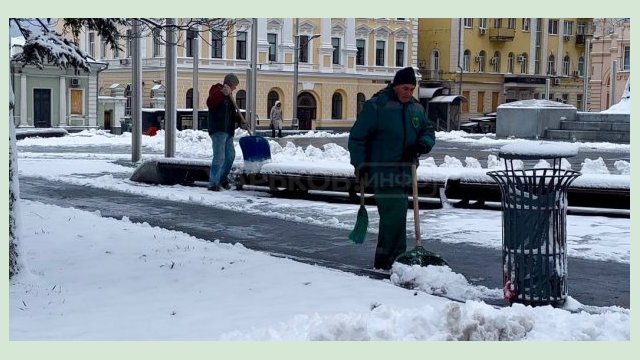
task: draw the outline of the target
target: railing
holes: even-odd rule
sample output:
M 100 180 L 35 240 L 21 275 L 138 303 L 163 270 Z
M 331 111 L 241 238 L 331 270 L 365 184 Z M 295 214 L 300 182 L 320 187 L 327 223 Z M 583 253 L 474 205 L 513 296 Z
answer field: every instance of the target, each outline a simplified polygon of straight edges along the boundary
M 515 35 L 515 29 L 501 28 L 490 28 L 489 31 L 489 36 L 490 40 L 501 41 L 510 41 L 514 39 Z

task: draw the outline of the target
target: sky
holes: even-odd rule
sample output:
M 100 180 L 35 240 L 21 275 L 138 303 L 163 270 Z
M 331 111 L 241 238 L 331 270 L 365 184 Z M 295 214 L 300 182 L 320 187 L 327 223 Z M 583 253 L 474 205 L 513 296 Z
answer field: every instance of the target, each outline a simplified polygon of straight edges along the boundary
M 502 290 L 476 286 L 448 267 L 411 267 L 395 263 L 390 280 L 378 280 L 256 252 L 239 245 L 200 240 L 184 233 L 106 217 L 100 214 L 24 200 L 20 201 L 22 258 L 26 268 L 9 286 L 9 340 L 205 340 L 228 341 L 371 340 L 506 340 L 527 341 L 550 340 L 631 340 L 631 317 L 629 309 L 584 305 L 570 297 L 563 308 L 514 306 L 497 308 L 482 302 L 479 298 L 502 298 Z M 353 228 L 358 205 L 316 203 L 303 200 L 274 198 L 265 191 L 233 190 L 214 193 L 202 187 L 152 186 L 128 181 L 134 167 L 121 165 L 130 159 L 130 134 L 114 135 L 99 131 L 87 131 L 58 138 L 29 138 L 18 141 L 20 175 L 221 208 L 282 219 L 344 229 Z M 567 220 L 568 256 L 630 263 L 630 219 L 568 215 Z M 420 210 L 420 223 L 432 235 L 450 243 L 465 242 L 496 249 L 501 247 L 501 220 L 496 211 L 456 209 L 448 206 L 438 210 Z M 289 141 L 284 147 L 270 141 L 273 161 L 263 167 L 267 171 L 289 171 L 335 173 L 353 172 L 345 149 L 331 142 L 321 148 L 300 148 Z M 421 159 L 419 177 L 484 176 L 477 160 L 448 157 L 437 165 L 433 159 Z M 589 159 L 578 169 L 591 176 L 591 183 L 630 186 L 629 163 L 620 163 L 610 170 L 596 159 Z M 177 157 L 206 162 L 212 149 L 208 135 L 199 131 L 180 131 L 176 140 Z M 162 156 L 163 131 L 154 137 L 142 136 L 143 161 Z M 438 138 L 455 137 L 462 142 L 492 141 L 505 146 L 509 141 L 453 133 L 438 133 Z M 378 216 L 375 206 L 368 206 L 371 233 L 377 233 Z M 460 303 L 430 294 L 446 293 L 467 302 Z M 623 145 L 588 144 L 603 151 Z M 397 285 L 409 279 L 416 286 L 412 291 Z M 407 223 L 410 237 L 414 217 L 409 211 Z M 242 155 L 238 146 L 236 165 L 242 167 Z M 312 133 L 305 136 L 330 136 L 325 133 Z M 498 159 L 488 162 L 499 167 Z

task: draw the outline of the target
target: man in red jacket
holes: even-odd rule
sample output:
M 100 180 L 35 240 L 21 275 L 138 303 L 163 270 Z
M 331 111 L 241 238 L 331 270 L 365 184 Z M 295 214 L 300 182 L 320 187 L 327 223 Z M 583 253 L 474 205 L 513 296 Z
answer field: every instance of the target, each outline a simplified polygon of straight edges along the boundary
M 229 72 L 224 79 L 223 84 L 217 83 L 210 88 L 207 100 L 208 114 L 208 132 L 212 141 L 213 156 L 210 171 L 208 189 L 212 191 L 220 191 L 220 187 L 227 189 L 231 188 L 228 178 L 235 156 L 235 151 L 233 141 L 236 125 L 246 127 L 231 98 L 233 92 L 239 84 L 239 80 L 235 74 Z

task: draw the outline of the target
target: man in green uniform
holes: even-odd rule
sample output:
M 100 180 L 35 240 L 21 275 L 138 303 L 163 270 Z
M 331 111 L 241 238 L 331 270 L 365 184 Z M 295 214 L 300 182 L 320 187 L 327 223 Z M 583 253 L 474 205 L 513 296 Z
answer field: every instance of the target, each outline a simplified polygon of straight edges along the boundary
M 409 66 L 396 72 L 393 82 L 366 101 L 351 130 L 348 143 L 352 165 L 354 166 L 356 179 L 373 188 L 380 217 L 378 241 L 374 261 L 374 268 L 389 270 L 396 257 L 406 251 L 406 231 L 407 199 L 411 186 L 411 163 L 417 163 L 418 156 L 428 153 L 435 144 L 435 134 L 432 122 L 428 119 L 422 106 L 413 96 L 416 85 L 415 70 Z

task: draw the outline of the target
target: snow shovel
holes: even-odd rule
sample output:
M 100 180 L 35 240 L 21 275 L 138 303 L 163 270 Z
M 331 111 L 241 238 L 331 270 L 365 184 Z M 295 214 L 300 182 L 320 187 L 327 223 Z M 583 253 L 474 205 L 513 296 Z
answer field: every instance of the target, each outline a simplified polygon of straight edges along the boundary
M 417 176 L 416 163 L 412 162 L 412 183 L 413 203 L 414 217 L 415 235 L 416 247 L 413 249 L 398 256 L 395 260 L 397 262 L 408 265 L 418 265 L 424 267 L 431 265 L 438 266 L 449 265 L 441 256 L 425 249 L 421 244 L 421 239 L 419 213 L 418 199 Z
M 263 136 L 254 136 L 248 128 L 246 129 L 250 136 L 245 136 L 239 139 L 239 145 L 240 145 L 245 163 L 259 163 L 271 159 L 270 147 L 268 142 Z M 247 122 L 237 106 L 233 97 L 229 96 L 230 99 L 236 110 L 242 118 L 243 123 Z

